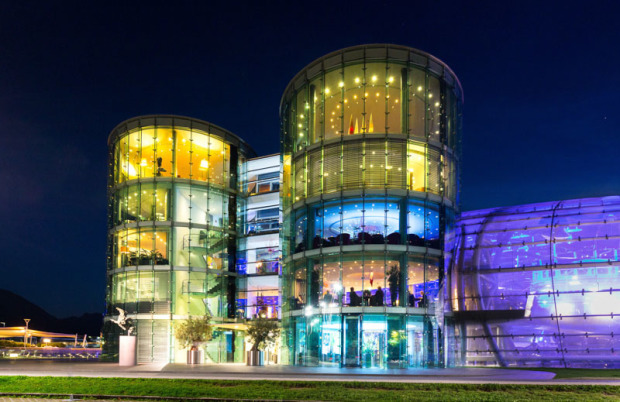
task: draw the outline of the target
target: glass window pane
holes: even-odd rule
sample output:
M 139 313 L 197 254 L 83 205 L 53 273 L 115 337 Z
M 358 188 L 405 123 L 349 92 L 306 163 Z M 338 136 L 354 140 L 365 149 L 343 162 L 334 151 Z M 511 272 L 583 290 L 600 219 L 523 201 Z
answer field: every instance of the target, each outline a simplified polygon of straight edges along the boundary
M 366 83 L 364 95 L 365 103 L 365 107 L 362 113 L 359 117 L 360 121 L 359 133 L 383 133 L 387 132 L 386 121 L 386 114 L 387 110 L 386 101 L 386 67 L 385 63 L 368 63 L 366 66 Z M 354 116 L 357 122 L 358 116 Z
M 439 79 L 429 74 L 428 80 L 427 109 L 428 135 L 429 140 L 440 141 L 441 116 L 443 109 L 440 87 L 440 83 Z
M 407 185 L 408 189 L 416 191 L 426 191 L 426 181 L 425 156 L 426 154 L 424 145 L 417 143 L 409 142 L 407 153 Z
M 411 136 L 422 138 L 426 138 L 425 123 L 426 118 L 425 115 L 425 98 L 426 90 L 425 75 L 424 71 L 417 68 L 412 68 L 409 72 L 409 128 Z
M 192 163 L 192 150 L 191 131 L 184 129 L 177 129 L 172 131 L 176 134 L 176 177 L 187 179 L 191 178 L 192 168 L 191 161 Z
M 328 116 L 336 118 L 342 115 L 342 122 L 344 126 L 344 135 L 350 135 L 359 134 L 366 131 L 365 120 L 371 116 L 365 116 L 364 101 L 365 97 L 364 84 L 364 74 L 363 65 L 358 64 L 345 67 L 344 78 L 345 92 L 343 101 L 344 107 L 337 101 L 326 103 L 326 112 Z M 333 129 L 333 136 L 339 135 L 339 130 Z M 362 125 L 364 125 L 364 131 L 362 131 Z M 332 131 L 326 131 L 326 133 L 332 133 Z

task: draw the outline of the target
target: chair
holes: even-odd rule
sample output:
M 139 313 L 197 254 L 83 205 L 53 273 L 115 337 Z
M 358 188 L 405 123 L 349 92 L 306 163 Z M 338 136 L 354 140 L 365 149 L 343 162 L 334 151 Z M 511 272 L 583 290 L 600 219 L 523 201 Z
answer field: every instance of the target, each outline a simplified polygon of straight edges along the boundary
M 440 239 L 431 239 L 433 240 L 428 240 L 428 246 L 429 248 L 440 249 Z
M 423 247 L 424 245 L 424 240 L 417 235 L 415 234 L 408 234 L 407 237 L 407 241 L 408 245 L 415 246 Z
M 383 244 L 385 243 L 384 236 L 381 234 L 373 234 L 371 237 L 371 243 L 374 244 Z
M 295 249 L 295 253 L 299 253 L 300 252 L 305 251 L 305 247 L 303 242 L 302 242 L 298 244 L 297 245 Z
M 336 244 L 339 245 L 351 245 L 350 234 L 346 233 L 341 233 L 343 234 L 339 234 L 336 239 Z
M 386 238 L 388 244 L 401 244 L 401 237 L 400 233 L 396 232 L 392 232 L 394 233 L 389 234 Z
M 365 232 L 360 232 L 358 235 L 358 240 L 359 244 L 370 244 L 372 241 L 372 236 L 369 234 Z

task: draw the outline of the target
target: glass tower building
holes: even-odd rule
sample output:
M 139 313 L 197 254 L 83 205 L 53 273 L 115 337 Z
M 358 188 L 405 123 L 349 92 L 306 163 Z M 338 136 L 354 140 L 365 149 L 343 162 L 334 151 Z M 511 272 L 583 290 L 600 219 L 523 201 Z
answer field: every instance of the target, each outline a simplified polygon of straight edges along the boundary
M 282 191 L 283 222 L 282 233 L 283 274 L 282 285 L 283 362 L 291 364 L 311 366 L 412 367 L 437 367 L 449 363 L 444 340 L 447 327 L 443 314 L 442 293 L 445 280 L 443 238 L 453 225 L 454 216 L 458 209 L 458 183 L 462 90 L 454 73 L 441 61 L 416 49 L 390 45 L 365 45 L 337 51 L 315 61 L 302 70 L 286 88 L 280 107 L 283 176 Z
M 115 354 L 118 328 L 108 320 L 119 313 L 117 308 L 123 309 L 134 322 L 138 339 L 138 361 L 185 361 L 184 350 L 174 347 L 173 323 L 190 315 L 211 315 L 216 325 L 215 338 L 206 348 L 206 356 L 213 362 L 243 361 L 243 337 L 228 322 L 235 318 L 237 291 L 236 255 L 237 247 L 237 212 L 244 196 L 238 192 L 245 160 L 254 154 L 250 147 L 235 135 L 210 123 L 190 118 L 171 116 L 142 116 L 125 121 L 112 130 L 108 142 L 109 146 L 107 298 L 107 315 L 104 325 L 106 343 L 104 352 Z
M 251 148 L 237 136 L 208 122 L 177 116 L 142 116 L 120 123 L 109 136 L 107 310 L 104 325 L 104 355 L 113 358 L 118 351 L 119 328 L 111 322 L 123 309 L 136 326 L 138 362 L 186 362 L 186 352 L 176 345 L 174 322 L 193 316 L 211 315 L 215 338 L 204 346 L 204 363 L 243 362 L 251 344 L 245 340 L 247 328 L 257 316 L 282 321 L 281 338 L 267 349 L 269 362 L 305 366 L 388 368 L 467 366 L 503 366 L 620 368 L 618 308 L 620 299 L 620 196 L 540 203 L 459 213 L 459 181 L 463 92 L 456 76 L 444 63 L 427 53 L 408 47 L 385 44 L 357 46 L 337 51 L 312 62 L 294 77 L 285 89 L 280 106 L 281 154 L 256 157 Z

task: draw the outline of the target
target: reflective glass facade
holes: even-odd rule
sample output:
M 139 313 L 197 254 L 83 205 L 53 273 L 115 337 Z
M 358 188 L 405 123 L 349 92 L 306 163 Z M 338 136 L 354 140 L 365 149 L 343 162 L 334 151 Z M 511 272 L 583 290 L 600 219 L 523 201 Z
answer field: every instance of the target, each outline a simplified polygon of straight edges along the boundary
M 459 363 L 466 365 L 546 366 L 559 367 L 620 368 L 620 349 L 618 312 L 620 305 L 620 196 L 571 200 L 467 212 L 462 214 L 448 248 L 451 252 L 451 272 L 450 289 L 447 293 L 455 316 L 461 324 L 456 329 Z
M 444 327 L 440 296 L 444 275 L 443 237 L 451 227 L 458 204 L 458 163 L 461 98 L 461 89 L 456 78 L 447 66 L 431 56 L 410 48 L 380 45 L 345 49 L 326 56 L 312 63 L 293 79 L 286 90 L 281 103 L 283 176 L 282 183 L 283 228 L 282 233 L 283 274 L 282 285 L 283 361 L 288 364 L 375 367 L 419 367 L 444 366 L 446 359 L 442 332 Z
M 104 328 L 107 354 L 114 355 L 118 328 L 108 321 L 118 314 L 117 307 L 123 309 L 135 322 L 138 339 L 138 362 L 185 362 L 185 350 L 175 346 L 174 322 L 190 315 L 211 315 L 216 325 L 215 338 L 206 348 L 207 359 L 214 362 L 243 361 L 243 335 L 225 324 L 236 317 L 237 279 L 235 259 L 237 248 L 237 212 L 245 197 L 238 191 L 243 179 L 242 167 L 247 157 L 254 152 L 236 136 L 212 124 L 194 119 L 172 116 L 144 116 L 123 122 L 112 131 L 109 140 L 109 202 L 107 319 Z

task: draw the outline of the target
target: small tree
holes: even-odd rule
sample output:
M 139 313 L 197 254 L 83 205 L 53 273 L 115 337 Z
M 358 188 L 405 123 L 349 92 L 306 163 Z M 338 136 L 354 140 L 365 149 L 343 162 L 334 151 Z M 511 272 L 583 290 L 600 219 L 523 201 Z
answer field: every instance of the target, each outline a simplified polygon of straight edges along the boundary
M 210 321 L 211 317 L 207 315 L 202 317 L 194 318 L 190 317 L 186 320 L 180 322 L 175 325 L 175 335 L 181 346 L 186 348 L 191 347 L 192 350 L 196 350 L 198 344 L 206 342 L 212 339 L 212 335 L 213 329 Z
M 262 350 L 269 345 L 274 344 L 280 332 L 280 329 L 276 320 L 271 320 L 263 317 L 259 317 L 254 320 L 247 330 L 247 334 L 253 344 L 251 351 L 257 351 Z

